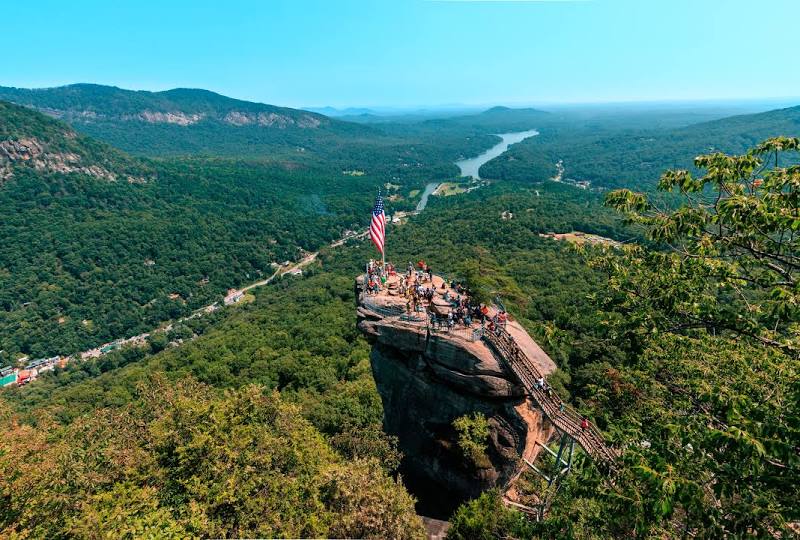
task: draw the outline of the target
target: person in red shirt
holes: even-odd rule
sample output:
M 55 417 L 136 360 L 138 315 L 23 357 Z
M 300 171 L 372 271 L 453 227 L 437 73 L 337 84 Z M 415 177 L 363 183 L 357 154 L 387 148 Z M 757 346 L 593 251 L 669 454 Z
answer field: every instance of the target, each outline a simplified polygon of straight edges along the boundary
M 507 315 L 505 311 L 501 311 L 498 315 L 498 323 L 504 328 L 506 327 L 507 319 Z
M 588 429 L 589 425 L 589 423 L 586 417 L 583 417 L 583 418 L 580 425 L 582 430 L 584 430 Z

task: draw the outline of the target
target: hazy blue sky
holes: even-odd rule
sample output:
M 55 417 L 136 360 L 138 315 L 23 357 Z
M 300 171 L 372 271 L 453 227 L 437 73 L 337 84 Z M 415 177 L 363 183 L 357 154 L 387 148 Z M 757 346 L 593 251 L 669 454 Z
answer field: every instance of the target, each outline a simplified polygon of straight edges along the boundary
M 4 55 L 0 64 L 0 85 L 39 87 L 91 81 L 135 89 L 206 88 L 234 97 L 291 106 L 417 105 L 618 101 L 678 99 L 771 97 L 800 96 L 800 63 L 797 44 L 800 0 L 616 0 L 554 1 L 387 0 L 137 1 L 4 1 L 0 37 Z

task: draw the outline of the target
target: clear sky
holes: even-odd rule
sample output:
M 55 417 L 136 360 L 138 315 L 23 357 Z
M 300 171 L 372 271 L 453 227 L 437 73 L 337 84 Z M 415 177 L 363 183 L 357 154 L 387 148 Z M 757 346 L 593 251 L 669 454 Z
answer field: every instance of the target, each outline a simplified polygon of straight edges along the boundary
M 792 97 L 800 95 L 800 58 L 798 54 L 800 0 L 493 0 L 263 0 L 259 1 L 41 0 L 4 2 L 0 24 L 0 86 L 41 87 L 90 81 L 135 89 L 161 90 L 176 87 L 207 88 L 233 97 L 289 106 L 428 106 L 450 104 L 487 104 Z

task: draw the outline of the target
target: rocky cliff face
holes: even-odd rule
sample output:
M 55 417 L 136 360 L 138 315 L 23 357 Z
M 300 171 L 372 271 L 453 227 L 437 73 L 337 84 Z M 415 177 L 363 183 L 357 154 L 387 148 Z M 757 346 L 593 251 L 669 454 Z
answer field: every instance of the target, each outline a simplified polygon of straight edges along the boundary
M 96 164 L 83 164 L 81 156 L 73 152 L 50 152 L 42 142 L 35 138 L 24 138 L 16 140 L 0 140 L 0 183 L 13 177 L 13 164 L 23 164 L 29 166 L 36 170 L 45 172 L 72 173 L 79 173 L 114 182 L 118 176 L 105 168 Z M 144 179 L 128 176 L 127 181 L 132 182 L 144 182 Z
M 468 334 L 429 333 L 424 326 L 404 323 L 396 317 L 384 317 L 361 304 L 358 309 L 358 327 L 373 345 L 371 360 L 374 377 L 383 402 L 385 431 L 397 437 L 404 459 L 402 471 L 404 479 L 420 502 L 421 510 L 432 515 L 448 515 L 459 504 L 495 486 L 505 489 L 524 467 L 521 456 L 532 462 L 538 450 L 537 440 L 546 441 L 553 431 L 549 423 L 527 398 L 515 378 L 480 340 L 472 341 Z M 490 423 L 490 438 L 487 449 L 488 463 L 478 466 L 464 456 L 459 448 L 453 422 L 462 415 L 482 412 Z

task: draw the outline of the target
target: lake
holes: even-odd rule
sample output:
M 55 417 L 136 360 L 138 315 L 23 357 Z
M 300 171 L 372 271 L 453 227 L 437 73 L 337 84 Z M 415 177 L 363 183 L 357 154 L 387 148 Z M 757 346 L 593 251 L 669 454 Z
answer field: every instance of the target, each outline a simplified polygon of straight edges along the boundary
M 476 179 L 480 179 L 479 170 L 483 164 L 499 156 L 508 150 L 509 146 L 520 142 L 525 139 L 535 136 L 540 133 L 536 130 L 530 130 L 528 131 L 518 132 L 502 134 L 498 134 L 502 141 L 485 152 L 475 157 L 458 161 L 455 164 L 460 168 L 462 176 Z

